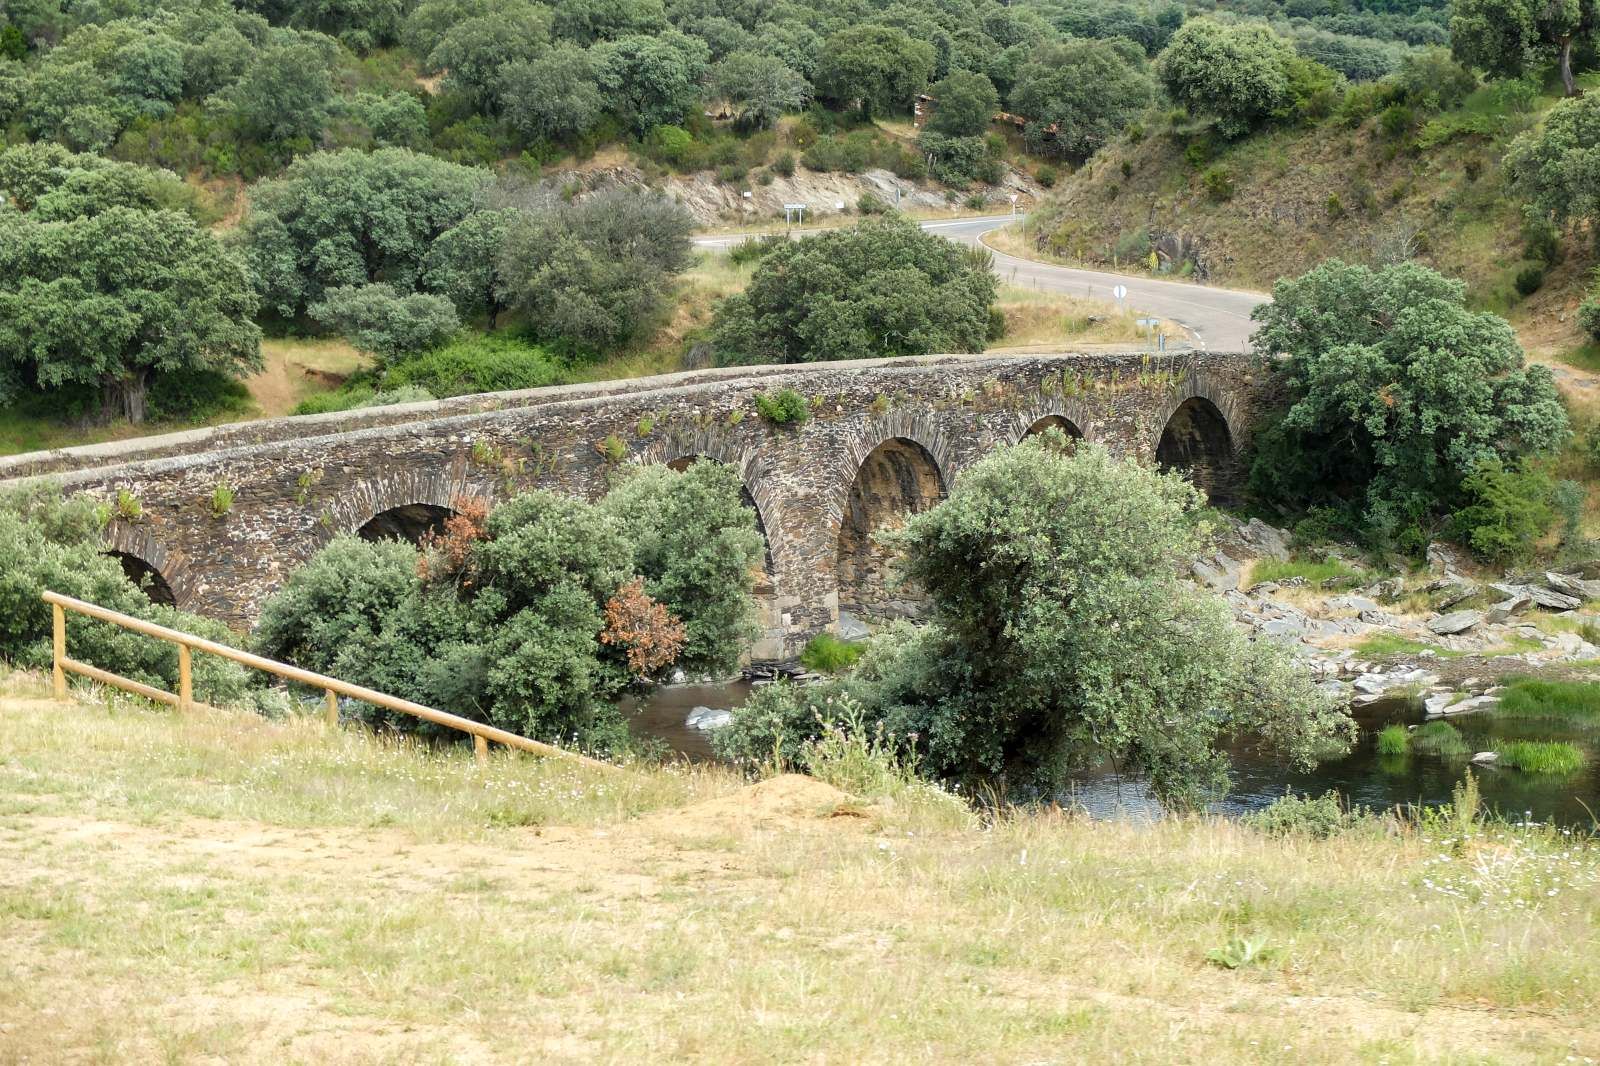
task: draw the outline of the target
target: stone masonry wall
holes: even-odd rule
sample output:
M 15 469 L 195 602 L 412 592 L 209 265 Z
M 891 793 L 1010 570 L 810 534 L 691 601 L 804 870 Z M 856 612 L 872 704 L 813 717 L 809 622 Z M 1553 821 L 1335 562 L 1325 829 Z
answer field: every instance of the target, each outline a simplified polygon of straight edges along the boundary
M 244 627 L 252 625 L 263 599 L 336 533 L 354 531 L 385 510 L 417 504 L 447 507 L 461 494 L 498 500 L 529 487 L 549 488 L 593 499 L 604 493 L 617 467 L 596 445 L 614 436 L 627 454 L 620 462 L 667 463 L 696 454 L 738 467 L 769 537 L 774 594 L 762 607 L 766 630 L 757 657 L 786 655 L 837 620 L 840 530 L 858 471 L 877 446 L 895 439 L 910 440 L 931 456 L 946 493 L 962 469 L 993 447 L 1014 442 L 1043 417 L 1061 417 L 1118 454 L 1152 462 L 1166 422 L 1187 398 L 1203 396 L 1225 417 L 1235 449 L 1243 445 L 1265 374 L 1253 358 L 1217 353 L 1098 353 L 1027 356 L 946 356 L 694 372 L 597 386 L 562 387 L 331 415 L 275 420 L 0 460 L 0 483 L 41 475 L 109 500 L 124 489 L 138 498 L 143 513 L 137 522 L 114 521 L 107 532 L 108 547 L 145 561 L 167 580 L 180 606 Z M 754 396 L 781 387 L 795 388 L 812 401 L 812 417 L 800 428 L 772 427 L 756 416 Z M 213 518 L 208 500 L 219 481 L 233 488 L 236 500 L 228 515 Z

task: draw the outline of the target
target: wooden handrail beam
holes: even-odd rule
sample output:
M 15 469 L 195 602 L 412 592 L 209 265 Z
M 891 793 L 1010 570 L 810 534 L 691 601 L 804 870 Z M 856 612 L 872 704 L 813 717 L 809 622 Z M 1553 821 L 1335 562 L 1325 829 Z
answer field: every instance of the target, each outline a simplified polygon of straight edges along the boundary
M 488 741 L 536 754 L 562 758 L 598 769 L 617 770 L 615 765 L 401 698 L 310 671 L 47 590 L 42 599 L 53 608 L 54 684 L 56 698 L 66 700 L 65 672 L 76 673 L 182 709 L 192 706 L 190 652 L 202 651 L 312 687 L 323 689 L 328 696 L 327 713 L 330 724 L 337 724 L 337 695 L 342 695 L 473 735 L 475 752 L 480 761 L 486 757 Z M 180 653 L 180 691 L 175 695 L 71 659 L 67 656 L 64 611 L 70 611 L 178 645 Z

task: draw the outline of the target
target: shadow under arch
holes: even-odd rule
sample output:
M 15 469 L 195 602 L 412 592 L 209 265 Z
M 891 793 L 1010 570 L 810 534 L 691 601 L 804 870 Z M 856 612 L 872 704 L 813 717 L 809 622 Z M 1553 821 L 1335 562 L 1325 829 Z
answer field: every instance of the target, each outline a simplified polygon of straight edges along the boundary
M 1067 437 L 1073 440 L 1083 440 L 1085 435 L 1078 425 L 1064 415 L 1056 414 L 1047 414 L 1037 419 L 1022 432 L 1019 441 L 1045 432 L 1050 429 L 1058 429 Z
M 130 553 L 111 549 L 103 553 L 117 560 L 128 579 L 142 588 L 153 603 L 177 607 L 176 593 L 161 572 L 144 559 Z
M 414 503 L 392 507 L 378 513 L 355 530 L 358 537 L 370 541 L 395 539 L 418 545 L 430 534 L 441 534 L 448 519 L 458 513 L 451 507 L 425 503 Z
M 877 534 L 902 527 L 911 515 L 932 508 L 947 496 L 943 471 L 934 454 L 920 442 L 896 435 L 878 443 L 861 461 L 849 485 L 839 527 L 836 558 L 839 609 L 860 618 L 878 620 L 922 615 L 925 601 L 920 590 L 891 580 L 896 554 L 877 540 Z
M 103 554 L 116 559 L 129 579 L 142 587 L 153 602 L 175 607 L 182 606 L 188 596 L 187 559 L 179 553 L 171 550 L 143 527 L 118 520 L 107 527 L 103 535 L 104 547 Z
M 1234 438 L 1226 416 L 1211 399 L 1197 395 L 1188 397 L 1176 406 L 1167 419 L 1156 447 L 1155 458 L 1159 469 L 1185 473 L 1213 504 L 1227 504 L 1234 501 L 1237 476 L 1237 462 Z

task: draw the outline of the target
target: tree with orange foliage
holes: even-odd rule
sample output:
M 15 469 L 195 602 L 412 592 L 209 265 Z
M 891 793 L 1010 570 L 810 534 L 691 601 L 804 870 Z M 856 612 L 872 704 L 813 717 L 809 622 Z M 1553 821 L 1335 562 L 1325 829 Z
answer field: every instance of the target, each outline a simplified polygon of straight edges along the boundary
M 432 580 L 459 579 L 464 586 L 473 584 L 470 572 L 473 547 L 487 538 L 488 503 L 483 497 L 459 495 L 451 500 L 454 513 L 445 521 L 443 532 L 429 530 L 421 538 L 417 560 L 417 575 L 426 584 Z
M 605 627 L 599 636 L 602 643 L 625 649 L 628 666 L 637 676 L 648 676 L 672 664 L 685 646 L 686 632 L 684 624 L 644 591 L 643 578 L 634 577 L 619 588 L 604 607 Z

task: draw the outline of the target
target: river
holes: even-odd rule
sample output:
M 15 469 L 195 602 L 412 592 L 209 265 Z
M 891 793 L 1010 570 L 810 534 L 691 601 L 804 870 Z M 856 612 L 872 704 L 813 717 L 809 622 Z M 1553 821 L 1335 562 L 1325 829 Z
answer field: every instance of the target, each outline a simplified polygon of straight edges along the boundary
M 1424 721 L 1419 702 L 1390 701 L 1355 710 L 1361 736 L 1353 751 L 1303 772 L 1243 747 L 1233 753 L 1232 789 L 1226 799 L 1212 807 L 1215 812 L 1234 815 L 1260 809 L 1291 790 L 1298 794 L 1318 795 L 1336 789 L 1348 802 L 1379 810 L 1406 804 L 1444 805 L 1470 766 L 1465 760 L 1413 753 L 1402 756 L 1380 756 L 1375 745 L 1378 732 L 1391 723 L 1414 725 Z M 1504 816 L 1588 828 L 1600 814 L 1600 730 L 1564 729 L 1554 723 L 1498 719 L 1488 712 L 1450 717 L 1472 752 L 1492 750 L 1500 741 L 1522 739 L 1569 740 L 1585 752 L 1588 762 L 1575 774 L 1560 777 L 1532 775 L 1506 768 L 1472 767 L 1486 805 Z M 666 686 L 622 705 L 637 736 L 655 738 L 690 759 L 713 759 L 708 733 L 685 727 L 685 719 L 696 706 L 739 707 L 752 689 L 746 682 Z M 1140 780 L 1107 768 L 1085 774 L 1074 782 L 1063 799 L 1099 816 L 1159 814 Z

